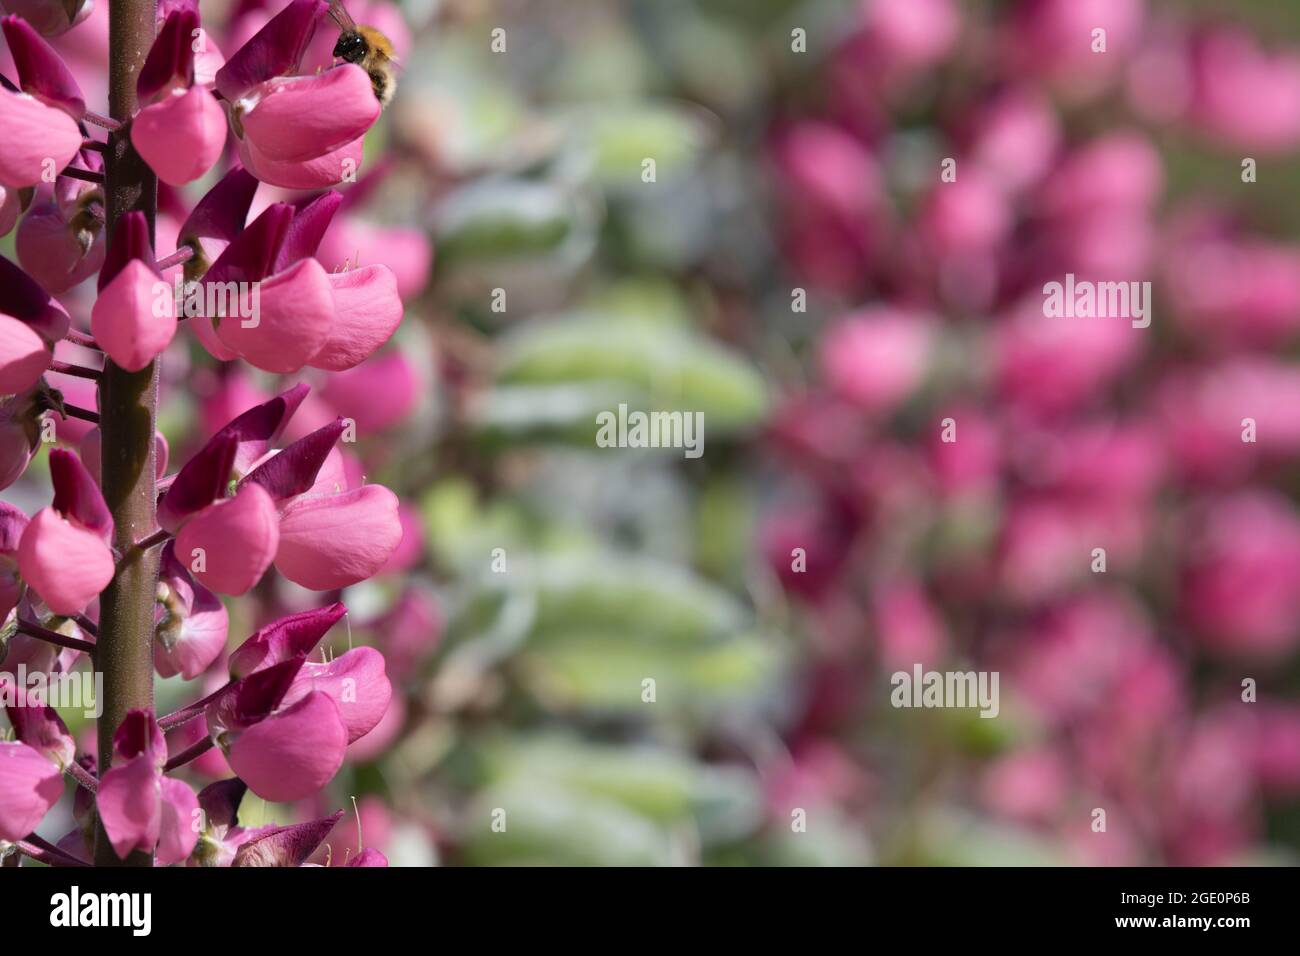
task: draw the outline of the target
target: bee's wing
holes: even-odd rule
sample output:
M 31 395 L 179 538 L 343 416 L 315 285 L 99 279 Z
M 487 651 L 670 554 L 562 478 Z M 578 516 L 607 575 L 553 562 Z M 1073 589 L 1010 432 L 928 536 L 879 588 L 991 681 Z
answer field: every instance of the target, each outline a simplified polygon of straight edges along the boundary
M 327 13 L 330 18 L 339 28 L 343 32 L 347 33 L 356 31 L 356 25 L 348 12 L 343 6 L 341 0 L 331 0 Z

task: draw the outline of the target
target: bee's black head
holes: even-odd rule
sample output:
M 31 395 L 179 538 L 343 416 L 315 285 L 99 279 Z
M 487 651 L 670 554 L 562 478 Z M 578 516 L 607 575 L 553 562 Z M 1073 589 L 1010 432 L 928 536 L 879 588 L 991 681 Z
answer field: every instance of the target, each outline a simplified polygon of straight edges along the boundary
M 359 33 L 351 32 L 346 32 L 341 34 L 333 50 L 333 56 L 337 57 L 351 63 L 358 63 L 364 58 L 366 50 L 365 40 Z

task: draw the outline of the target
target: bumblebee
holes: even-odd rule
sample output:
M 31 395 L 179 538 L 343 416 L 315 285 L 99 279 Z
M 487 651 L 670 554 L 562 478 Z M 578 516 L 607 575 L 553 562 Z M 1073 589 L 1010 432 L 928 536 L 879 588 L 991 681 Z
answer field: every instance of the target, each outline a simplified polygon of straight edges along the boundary
M 392 100 L 396 87 L 396 63 L 392 42 L 380 31 L 372 27 L 356 24 L 343 6 L 341 0 L 331 0 L 328 14 L 341 32 L 333 50 L 333 56 L 361 67 L 370 78 L 373 91 L 381 106 L 385 106 Z

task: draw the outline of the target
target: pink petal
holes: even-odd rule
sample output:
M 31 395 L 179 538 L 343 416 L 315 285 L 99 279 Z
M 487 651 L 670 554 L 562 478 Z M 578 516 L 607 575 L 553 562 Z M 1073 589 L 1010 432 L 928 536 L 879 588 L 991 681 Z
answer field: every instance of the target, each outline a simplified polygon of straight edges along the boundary
M 288 802 L 307 798 L 319 792 L 336 774 L 343 761 L 347 738 L 347 733 L 334 702 L 326 693 L 313 692 L 291 706 L 263 720 L 239 734 L 230 747 L 228 756 L 231 767 L 253 792 L 265 799 L 277 802 Z
M 52 350 L 35 330 L 27 324 L 9 316 L 0 314 L 0 394 L 16 394 L 31 388 L 49 366 L 52 359 Z
M 199 803 L 194 791 L 189 785 L 179 780 L 164 777 L 161 782 L 160 830 L 155 859 L 158 865 L 171 865 L 189 857 L 198 841 L 199 833 L 197 826 Z
M 89 234 L 79 237 L 51 204 L 28 211 L 19 224 L 15 237 L 15 248 L 22 268 L 51 295 L 58 295 L 78 285 L 97 272 L 103 263 L 106 245 L 104 231 L 100 228 L 85 248 L 82 239 L 89 239 Z
M 0 143 L 0 184 L 8 188 L 26 187 L 39 184 L 47 170 L 52 174 L 66 167 L 80 149 L 82 136 L 75 120 L 63 110 L 47 106 L 28 95 L 0 89 L 0 129 L 4 129 L 4 136 Z
M 64 788 L 60 769 L 31 747 L 19 742 L 0 741 L 0 839 L 13 842 L 24 838 L 38 826 L 48 811 L 62 796 Z
M 260 97 L 252 109 L 242 116 L 241 121 L 246 139 L 253 143 L 261 156 L 275 163 L 300 163 L 330 153 L 364 135 L 379 115 L 380 107 L 366 72 L 354 64 L 346 63 L 318 74 L 270 80 L 247 94 L 250 99 Z
M 401 540 L 402 529 L 398 511 L 398 500 L 392 492 L 380 485 L 368 485 L 335 495 L 299 498 L 289 504 L 281 515 L 279 548 L 275 561 L 277 569 L 292 581 L 312 590 L 326 590 L 350 586 L 375 574 L 386 562 Z
M 364 137 L 358 137 L 351 142 L 327 154 L 301 163 L 276 161 L 263 155 L 253 142 L 246 140 L 239 140 L 239 156 L 244 167 L 264 183 L 290 189 L 320 189 L 338 185 L 347 178 L 356 176 L 360 169 L 363 156 Z
M 346 370 L 360 364 L 391 337 L 403 317 L 403 308 L 393 272 L 385 265 L 372 265 L 329 276 L 335 311 L 335 320 L 325 345 L 310 362 L 314 367 L 335 371 Z
M 391 684 L 386 674 L 384 656 L 372 647 L 357 647 L 326 664 L 305 662 L 284 700 L 291 701 L 311 691 L 325 692 L 335 701 L 348 732 L 348 742 L 352 743 L 370 732 L 382 719 L 388 708 L 392 693 Z
M 159 639 L 154 642 L 154 665 L 160 676 L 171 677 L 178 673 L 186 680 L 193 680 L 207 670 L 220 655 L 226 644 L 228 633 L 228 613 L 223 603 L 206 588 L 197 585 L 192 609 L 181 624 L 179 634 L 169 649 Z
M 96 798 L 100 819 L 117 856 L 124 860 L 133 850 L 152 852 L 159 839 L 162 819 L 160 795 L 161 774 L 150 757 L 145 754 L 110 768 L 102 777 Z
M 52 508 L 45 508 L 33 517 L 24 532 L 18 548 L 18 561 L 21 575 L 36 591 L 54 613 L 68 615 L 82 611 L 106 586 L 114 576 L 114 560 L 109 547 L 97 533 L 76 526 L 56 513 Z
M 180 529 L 175 546 L 177 557 L 197 580 L 214 591 L 235 596 L 243 594 L 259 580 L 276 554 L 279 538 L 275 506 L 269 494 L 259 486 L 250 484 L 240 489 L 236 496 L 210 505 L 193 517 Z
M 329 336 L 334 314 L 334 307 L 328 277 L 316 259 L 305 259 L 260 283 L 256 315 L 243 318 L 235 316 L 222 319 L 217 330 L 219 339 L 255 366 L 269 372 L 289 373 L 298 371 L 319 352 Z
M 194 86 L 181 93 L 173 95 L 140 111 L 131 123 L 131 139 L 137 150 L 162 181 L 174 185 L 181 185 L 197 179 L 207 173 L 221 156 L 227 130 L 225 115 L 215 99 L 204 87 Z
M 138 371 L 144 368 L 166 348 L 176 332 L 177 323 L 172 287 L 143 261 L 135 258 L 125 266 L 98 295 L 91 312 L 91 326 L 94 337 L 113 361 L 128 371 Z

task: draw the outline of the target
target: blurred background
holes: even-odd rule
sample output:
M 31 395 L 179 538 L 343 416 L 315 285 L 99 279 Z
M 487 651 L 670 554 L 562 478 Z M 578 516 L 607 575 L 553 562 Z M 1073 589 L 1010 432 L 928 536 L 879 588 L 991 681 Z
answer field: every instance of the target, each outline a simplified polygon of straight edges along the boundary
M 387 574 L 345 592 L 350 630 L 331 639 L 378 645 L 400 690 L 383 725 L 362 740 L 318 806 L 269 806 L 249 795 L 240 814 L 247 825 L 312 817 L 357 798 L 364 839 L 397 865 L 1294 864 L 1300 840 L 1300 473 L 1300 244 L 1300 7 L 1282 0 L 1179 2 L 1155 0 L 572 0 L 348 2 L 353 18 L 388 32 L 402 63 L 399 93 L 367 141 L 367 161 L 320 253 L 327 266 L 384 261 L 397 272 L 408 310 L 394 343 L 359 369 L 318 378 L 290 439 L 342 413 L 359 423 L 354 470 L 399 492 L 408 533 Z M 164 428 L 175 460 L 281 384 L 246 368 L 220 367 L 183 335 L 165 360 Z M 618 406 L 704 413 L 704 453 L 596 447 L 595 415 Z M 1043 284 L 1066 277 L 1153 283 L 1152 323 L 1043 317 Z M 1001 713 L 891 708 L 891 673 L 928 669 L 998 671 Z M 232 645 L 265 621 L 322 600 L 270 574 L 252 597 L 230 603 Z M 268 17 L 260 3 L 203 4 L 204 21 L 227 52 Z M 72 61 L 103 62 L 104 3 L 89 22 L 54 43 Z M 6 498 L 30 509 L 48 495 L 43 455 Z M 195 692 L 175 679 L 159 683 L 160 712 Z M 357 849 L 354 829 L 340 825 L 330 843 L 334 861 Z M 214 751 L 193 766 L 196 784 L 226 772 Z M 177 230 L 164 194 L 159 253 Z M 253 212 L 282 197 L 263 186 Z

